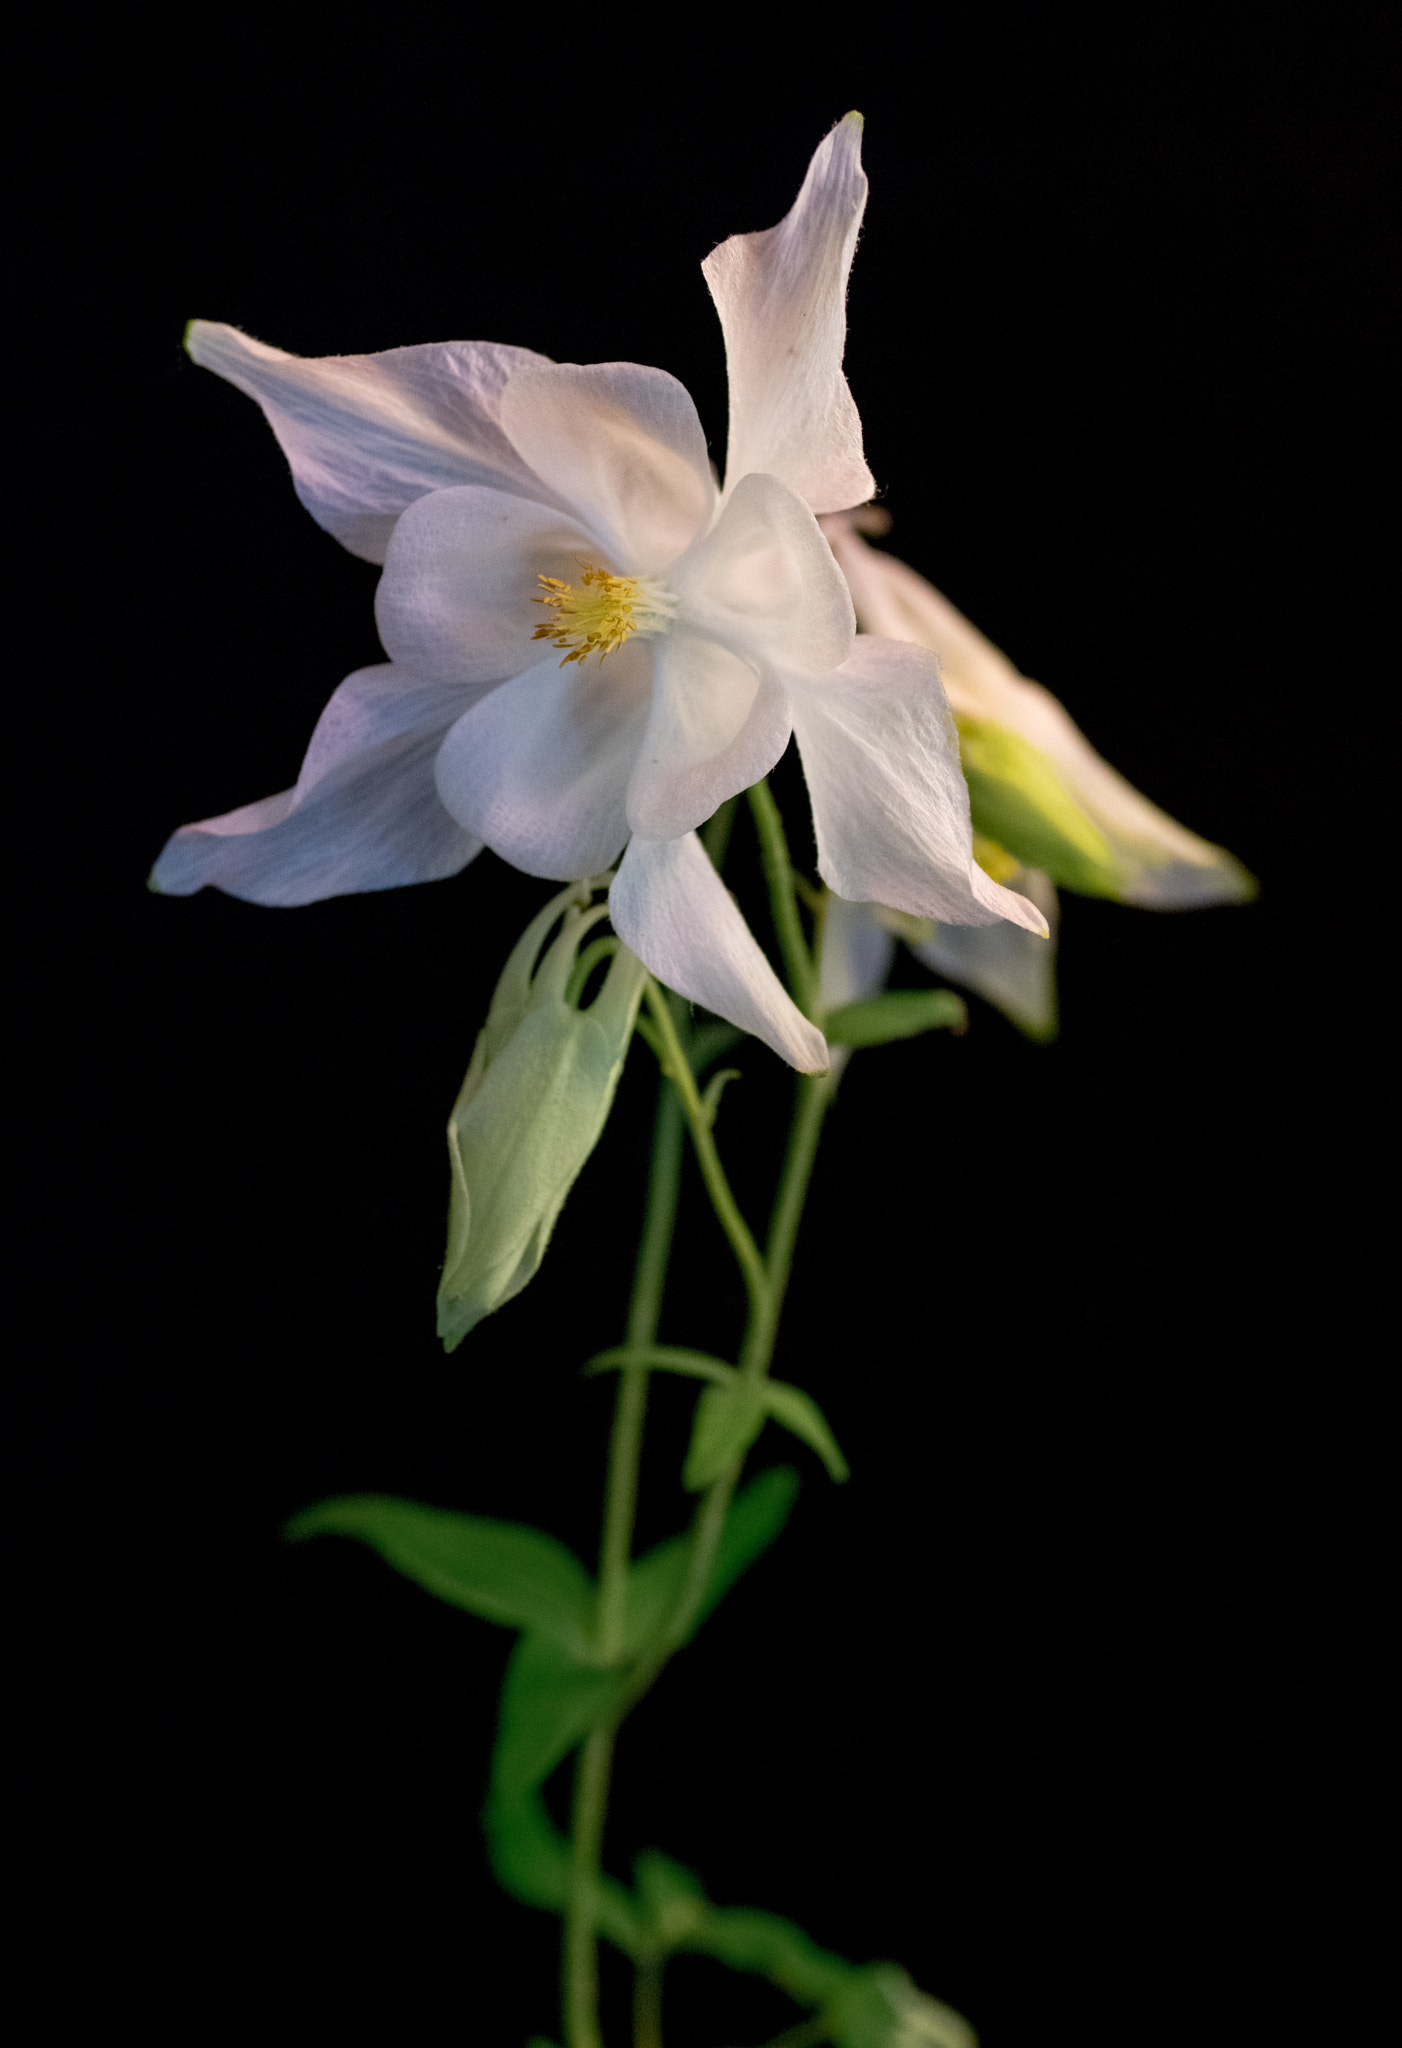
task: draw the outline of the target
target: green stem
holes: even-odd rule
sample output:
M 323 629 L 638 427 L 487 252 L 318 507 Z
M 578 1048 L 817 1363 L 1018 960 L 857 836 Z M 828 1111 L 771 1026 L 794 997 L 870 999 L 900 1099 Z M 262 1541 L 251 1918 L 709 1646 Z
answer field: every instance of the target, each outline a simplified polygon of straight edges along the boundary
M 664 1959 L 659 1955 L 647 1958 L 638 1964 L 635 1978 L 633 2022 L 634 2034 L 634 2048 L 662 2048 L 662 1983 Z
M 811 1017 L 815 996 L 815 977 L 813 960 L 803 933 L 797 907 L 793 874 L 781 816 L 767 781 L 762 779 L 749 789 L 748 798 L 756 824 L 774 921 L 791 993 L 801 1010 Z
M 764 1307 L 768 1289 L 765 1263 L 731 1191 L 712 1136 L 710 1122 L 703 1105 L 667 999 L 650 975 L 645 985 L 645 997 L 663 1047 L 664 1071 L 680 1093 L 701 1171 L 714 1211 L 731 1245 L 744 1276 L 752 1317 Z
M 629 1557 L 636 1509 L 637 1482 L 648 1387 L 648 1365 L 624 1363 L 620 1374 L 610 1448 L 603 1536 L 601 1542 L 597 1628 L 599 1655 L 607 1662 L 621 1644 Z M 664 1283 L 675 1223 L 682 1153 L 682 1103 L 674 1085 L 662 1080 L 655 1122 L 648 1205 L 637 1261 L 627 1329 L 627 1348 L 640 1351 L 656 1341 Z
M 796 1239 L 825 1115 L 835 1093 L 836 1079 L 830 1074 L 799 1076 L 795 1116 L 791 1126 L 788 1149 L 772 1215 L 766 1253 L 766 1267 L 775 1333 L 788 1283 Z
M 563 2001 L 567 2048 L 603 2048 L 598 2019 L 597 1943 L 592 1902 L 599 1872 L 610 1775 L 619 1716 L 590 1734 L 581 1750 L 576 1772 L 572 1826 L 570 1890 L 563 1935 Z M 597 1629 L 601 1647 L 611 1651 L 621 1638 L 647 1396 L 648 1367 L 626 1364 L 620 1375 L 611 1439 L 601 1553 Z M 665 1077 L 660 1084 L 646 1215 L 636 1266 L 627 1330 L 629 1348 L 643 1349 L 655 1340 L 676 1214 L 682 1151 L 682 1104 L 676 1088 Z
M 591 1732 L 581 1749 L 576 1772 L 571 1831 L 570 1891 L 563 1936 L 563 2025 L 568 2048 L 603 2048 L 598 2012 L 598 1964 L 593 1902 L 599 1868 L 617 1721 Z

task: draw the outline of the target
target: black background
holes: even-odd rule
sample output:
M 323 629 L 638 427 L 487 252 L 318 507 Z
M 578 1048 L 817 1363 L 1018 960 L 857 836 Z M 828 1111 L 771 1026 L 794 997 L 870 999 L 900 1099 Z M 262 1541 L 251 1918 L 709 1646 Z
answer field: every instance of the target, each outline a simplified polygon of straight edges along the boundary
M 555 1925 L 494 1892 L 475 1828 L 506 1636 L 433 1603 L 349 1544 L 281 1549 L 280 1519 L 325 1493 L 371 1488 L 540 1523 L 592 1555 L 609 1391 L 576 1368 L 622 1331 L 653 1087 L 640 1049 L 535 1286 L 446 1360 L 431 1330 L 446 1188 L 441 1128 L 505 950 L 545 890 L 487 855 L 451 883 L 287 911 L 146 895 L 143 877 L 171 828 L 286 786 L 331 687 L 377 652 L 373 571 L 313 527 L 256 407 L 181 356 L 183 322 L 199 314 L 308 355 L 480 336 L 579 361 L 634 358 L 680 375 L 723 452 L 724 352 L 697 265 L 719 238 L 778 220 L 831 121 L 862 107 L 872 194 L 850 298 L 849 374 L 900 553 L 1050 688 L 1130 780 L 1260 875 L 1258 905 L 1176 918 L 1066 898 L 1060 1044 L 1033 1048 L 977 1003 L 971 1032 L 862 1055 L 846 1078 L 820 1163 L 776 1370 L 812 1388 L 854 1465 L 841 1491 L 806 1456 L 795 1524 L 638 1713 L 621 1746 L 610 1857 L 653 1843 L 699 1868 L 716 1899 L 784 1910 L 846 1955 L 895 1957 L 975 2019 L 987 2045 L 1261 2040 L 1334 2031 L 1329 1815 L 1342 1754 L 1327 1730 L 1368 1494 L 1346 1480 L 1352 1268 L 1331 1263 L 1350 1052 L 1331 1033 L 1361 976 L 1334 920 L 1358 870 L 1338 741 L 1365 755 L 1372 675 L 1350 624 L 1380 562 L 1363 509 L 1380 483 L 1382 10 L 1140 9 L 1115 17 L 985 7 L 833 18 L 739 9 L 694 20 L 518 16 L 412 6 L 360 28 L 278 12 L 32 30 L 21 91 L 38 118 L 10 194 L 23 271 L 15 476 L 33 554 L 15 595 L 11 895 L 24 908 L 12 1129 L 33 1117 L 12 1241 L 37 1332 L 19 1359 L 30 1399 L 17 1579 L 36 1626 L 20 1689 L 38 1707 L 21 1774 L 39 1813 L 26 1886 L 64 1963 L 44 1978 L 55 2021 L 92 2001 L 182 2038 L 234 2026 L 510 2044 L 555 2027 Z M 714 1226 L 690 1193 L 664 1335 L 724 1350 L 737 1336 L 740 1298 Z M 762 2039 L 793 2010 L 764 1989 L 687 1962 L 675 1968 L 668 2048 Z M 753 1050 L 720 1125 L 742 1195 L 762 1215 L 788 1096 L 778 1063 Z M 688 1391 L 658 1386 L 642 1540 L 678 1526 Z M 777 778 L 798 848 L 808 842 L 789 765 Z

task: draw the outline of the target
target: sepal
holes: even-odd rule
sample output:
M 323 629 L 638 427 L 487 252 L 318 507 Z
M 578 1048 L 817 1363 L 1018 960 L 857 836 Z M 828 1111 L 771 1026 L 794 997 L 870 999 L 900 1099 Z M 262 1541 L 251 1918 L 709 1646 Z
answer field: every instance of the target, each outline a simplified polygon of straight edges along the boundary
M 1125 881 L 1105 836 L 1068 794 L 1049 756 L 1021 734 L 991 721 L 957 715 L 961 763 L 969 791 L 974 832 L 1011 856 L 1009 863 L 1042 870 L 1057 883 L 1092 896 L 1119 897 Z

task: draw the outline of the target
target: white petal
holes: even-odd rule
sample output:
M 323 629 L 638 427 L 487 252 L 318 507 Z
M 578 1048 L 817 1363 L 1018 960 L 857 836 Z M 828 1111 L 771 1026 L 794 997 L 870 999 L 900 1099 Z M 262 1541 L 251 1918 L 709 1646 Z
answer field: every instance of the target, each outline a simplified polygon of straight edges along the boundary
M 400 672 L 386 665 L 357 672 L 341 684 L 322 713 L 295 788 L 223 815 L 184 826 L 171 837 L 152 871 L 152 886 L 163 894 L 186 895 L 208 885 L 261 904 L 291 906 L 334 896 L 440 879 L 456 873 L 481 850 L 481 840 L 465 832 L 443 807 L 435 789 L 433 763 L 442 737 L 463 699 L 413 684 Z
M 1103 834 L 1126 881 L 1123 900 L 1145 907 L 1168 909 L 1244 900 L 1255 894 L 1255 883 L 1231 854 L 1191 833 L 1143 797 L 1091 747 L 1058 700 L 1045 688 L 1020 676 L 1009 660 L 924 579 L 895 558 L 866 546 L 847 520 L 831 520 L 825 529 L 852 593 L 863 630 L 923 645 L 937 654 L 950 703 L 956 712 L 1004 725 L 1039 747 L 1050 758 L 1065 789 Z
M 1028 897 L 1045 916 L 1049 929 L 1049 941 L 1006 921 L 982 928 L 939 925 L 931 939 L 912 944 L 917 957 L 933 970 L 982 996 L 1034 1037 L 1045 1038 L 1054 1034 L 1058 1022 L 1055 966 L 1058 905 L 1056 888 L 1042 872 L 1020 867 L 1007 886 Z
M 381 563 L 394 523 L 404 508 L 428 491 L 478 483 L 550 502 L 551 492 L 531 472 L 497 422 L 501 391 L 516 369 L 549 361 L 531 351 L 492 343 L 456 342 L 399 348 L 370 355 L 305 359 L 261 343 L 227 325 L 196 320 L 187 329 L 185 344 L 194 361 L 225 378 L 260 403 L 291 466 L 297 494 L 314 519 L 356 555 Z
M 648 839 L 675 838 L 704 822 L 727 799 L 766 775 L 784 753 L 792 729 L 786 694 L 772 678 L 760 679 L 754 668 L 723 647 L 684 631 L 675 631 L 656 642 L 656 666 L 650 715 L 628 792 L 628 818 L 632 829 Z
M 892 933 L 880 923 L 874 905 L 832 896 L 826 899 L 820 966 L 820 1000 L 825 1011 L 875 995 L 884 987 L 896 944 Z
M 439 753 L 436 781 L 444 803 L 463 826 L 522 871 L 548 879 L 570 880 L 599 873 L 613 864 L 628 837 L 625 794 L 647 719 L 652 663 L 651 644 L 635 638 L 606 658 L 562 666 L 557 654 L 495 689 L 453 727 Z
M 821 528 L 802 500 L 776 477 L 755 473 L 742 478 L 715 525 L 670 571 L 669 581 L 681 602 L 681 622 L 759 663 L 800 672 L 824 672 L 839 665 L 851 651 L 856 626 L 851 597 Z
M 876 486 L 863 456 L 860 421 L 841 367 L 845 344 L 846 286 L 868 189 L 860 163 L 861 117 L 849 113 L 818 146 L 795 204 L 781 224 L 767 231 L 732 237 L 715 249 L 702 266 L 721 320 L 726 346 L 730 396 L 727 489 L 752 470 L 777 475 L 820 513 L 860 504 L 872 496 Z
M 1001 917 L 1044 933 L 1044 920 L 1027 900 L 993 882 L 973 860 L 969 797 L 959 763 L 957 738 L 934 659 L 923 650 L 898 642 L 859 636 L 850 659 L 831 675 L 789 679 L 794 723 L 812 801 L 820 873 L 836 894 L 958 924 L 988 924 Z
M 394 530 L 376 598 L 376 622 L 387 653 L 419 676 L 451 684 L 490 684 L 515 676 L 542 657 L 533 630 L 554 615 L 540 606 L 542 574 L 578 583 L 581 559 L 596 551 L 586 529 L 568 516 L 534 502 L 478 485 L 430 493 L 405 511 Z
M 512 377 L 502 397 L 501 421 L 523 459 L 544 477 L 560 500 L 574 508 L 628 574 L 653 574 L 668 566 L 711 521 L 717 501 L 703 434 L 691 397 L 677 380 L 659 369 L 628 363 L 528 366 Z
M 620 937 L 668 987 L 758 1037 L 801 1072 L 822 1072 L 831 1065 L 823 1035 L 804 1017 L 786 993 L 694 834 L 664 841 L 631 840 L 610 892 L 610 915 Z

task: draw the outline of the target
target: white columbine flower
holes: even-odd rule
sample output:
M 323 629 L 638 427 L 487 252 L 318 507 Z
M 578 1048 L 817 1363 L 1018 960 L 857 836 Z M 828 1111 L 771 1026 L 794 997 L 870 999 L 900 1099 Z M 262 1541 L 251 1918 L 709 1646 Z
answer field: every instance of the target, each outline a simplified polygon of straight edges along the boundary
M 692 399 L 666 372 L 634 364 L 560 365 L 523 350 L 464 342 L 308 362 L 220 325 L 192 323 L 189 352 L 260 402 L 290 461 L 298 494 L 317 520 L 355 553 L 384 564 L 376 615 L 390 663 L 349 676 L 326 707 L 294 790 L 175 833 L 152 877 L 162 891 L 186 894 L 209 882 L 255 901 L 283 904 L 450 875 L 486 844 L 527 873 L 567 882 L 620 864 L 609 901 L 618 934 L 665 983 L 766 1041 L 801 1070 L 828 1065 L 823 1036 L 792 1004 L 707 859 L 694 831 L 723 801 L 767 773 L 796 733 L 812 799 L 821 873 L 836 893 L 951 924 L 1045 926 L 1037 910 L 976 865 L 955 730 L 931 654 L 914 644 L 856 635 L 851 596 L 816 519 L 871 496 L 859 422 L 842 370 L 846 282 L 865 199 L 858 116 L 847 116 L 819 146 L 794 206 L 778 228 L 725 241 L 702 266 L 724 328 L 730 384 L 729 474 L 718 491 Z

